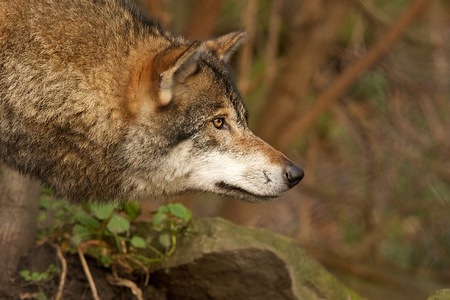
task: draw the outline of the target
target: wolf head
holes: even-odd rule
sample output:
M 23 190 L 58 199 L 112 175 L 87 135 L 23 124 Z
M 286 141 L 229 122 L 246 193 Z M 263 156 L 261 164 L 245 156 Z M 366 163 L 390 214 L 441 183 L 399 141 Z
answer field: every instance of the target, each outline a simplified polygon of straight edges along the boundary
M 130 83 L 131 90 L 128 99 L 129 114 L 133 124 L 129 128 L 123 148 L 125 159 L 130 166 L 124 179 L 125 185 L 134 197 L 138 198 L 142 195 L 155 195 L 155 191 L 162 193 L 156 196 L 168 197 L 188 191 L 200 191 L 211 192 L 256 202 L 279 196 L 297 184 L 303 177 L 303 171 L 289 160 L 281 153 L 254 135 L 247 126 L 247 112 L 243 104 L 241 96 L 227 66 L 229 59 L 246 38 L 246 34 L 242 32 L 234 32 L 216 39 L 203 42 L 173 44 L 148 60 L 143 58 L 143 64 L 137 64 Z

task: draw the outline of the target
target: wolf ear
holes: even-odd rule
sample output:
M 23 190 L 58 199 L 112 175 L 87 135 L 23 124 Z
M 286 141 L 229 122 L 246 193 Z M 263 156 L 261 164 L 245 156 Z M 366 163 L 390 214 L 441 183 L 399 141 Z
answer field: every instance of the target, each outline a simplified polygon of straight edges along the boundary
M 205 41 L 204 44 L 206 48 L 217 56 L 219 60 L 223 61 L 227 63 L 232 56 L 247 39 L 247 33 L 242 31 L 233 32 L 212 40 Z
M 186 49 L 181 49 L 169 50 L 162 56 L 157 59 L 156 65 L 159 87 L 159 103 L 162 107 L 168 105 L 172 99 L 173 88 L 175 84 L 181 82 L 197 70 L 198 64 L 198 59 L 200 55 L 202 47 L 200 42 L 194 42 Z

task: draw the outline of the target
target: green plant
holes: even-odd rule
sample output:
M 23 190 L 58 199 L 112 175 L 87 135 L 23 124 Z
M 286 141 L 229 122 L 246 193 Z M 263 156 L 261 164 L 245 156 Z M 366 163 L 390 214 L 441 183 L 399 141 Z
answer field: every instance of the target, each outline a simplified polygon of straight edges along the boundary
M 153 214 L 153 227 L 159 234 L 159 243 L 167 249 L 168 249 L 167 254 L 168 256 L 172 255 L 176 247 L 177 235 L 187 229 L 189 224 L 192 219 L 192 213 L 181 204 L 176 203 L 174 204 L 168 204 L 168 205 L 159 207 L 157 211 Z
M 29 282 L 41 282 L 46 281 L 50 279 L 55 275 L 60 273 L 60 269 L 52 264 L 50 264 L 46 271 L 40 272 L 33 272 L 27 269 L 23 270 L 19 273 L 23 279 Z
M 173 254 L 176 248 L 178 238 L 189 232 L 192 217 L 192 213 L 181 204 L 175 203 L 159 207 L 157 211 L 152 213 L 153 217 L 151 222 L 135 221 L 141 213 L 140 205 L 136 202 L 105 204 L 89 204 L 81 206 L 75 206 L 63 201 L 56 201 L 49 197 L 44 197 L 41 201 L 41 213 L 39 219 L 42 223 L 48 223 L 40 233 L 41 238 L 49 239 L 53 242 L 59 244 L 64 251 L 74 252 L 81 251 L 94 258 L 105 267 L 118 266 L 127 272 L 143 270 L 147 273 L 151 266 L 162 261 Z

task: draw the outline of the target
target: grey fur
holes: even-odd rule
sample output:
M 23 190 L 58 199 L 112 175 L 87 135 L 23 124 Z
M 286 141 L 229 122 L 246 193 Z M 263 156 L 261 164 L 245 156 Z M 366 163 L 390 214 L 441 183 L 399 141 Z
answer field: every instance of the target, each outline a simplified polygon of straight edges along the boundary
M 225 61 L 243 40 L 238 32 L 230 38 L 194 44 L 180 37 L 175 37 L 153 22 L 142 17 L 128 1 L 112 0 L 0 0 L 0 161 L 15 169 L 39 179 L 55 189 L 58 194 L 75 201 L 90 200 L 106 200 L 157 197 L 169 197 L 192 190 L 210 191 L 251 199 L 246 193 L 216 190 L 193 183 L 197 177 L 191 178 L 195 172 L 181 160 L 177 168 L 175 152 L 199 162 L 207 151 L 234 152 L 229 155 L 242 155 L 246 150 L 232 150 L 224 133 L 214 129 L 210 122 L 225 110 L 234 133 L 239 131 L 240 142 L 254 143 L 269 160 L 285 165 L 287 161 L 281 154 L 252 135 L 246 125 L 246 112 Z M 168 87 L 158 86 L 158 76 L 171 83 Z M 162 72 L 174 68 L 172 73 Z M 141 76 L 149 76 L 148 82 Z

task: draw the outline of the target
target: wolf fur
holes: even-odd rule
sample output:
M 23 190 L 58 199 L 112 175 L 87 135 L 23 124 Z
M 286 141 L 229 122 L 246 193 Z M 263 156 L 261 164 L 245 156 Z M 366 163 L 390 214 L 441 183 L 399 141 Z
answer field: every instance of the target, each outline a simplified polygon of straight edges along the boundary
M 213 40 L 191 42 L 171 34 L 143 16 L 127 0 L 0 0 L 0 161 L 12 168 L 41 180 L 54 189 L 61 196 L 75 201 L 156 198 L 165 198 L 191 191 L 204 191 L 232 196 L 251 201 L 259 201 L 278 196 L 299 182 L 304 173 L 280 153 L 251 133 L 247 126 L 247 113 L 227 65 L 229 58 L 245 39 L 245 33 L 235 32 Z

